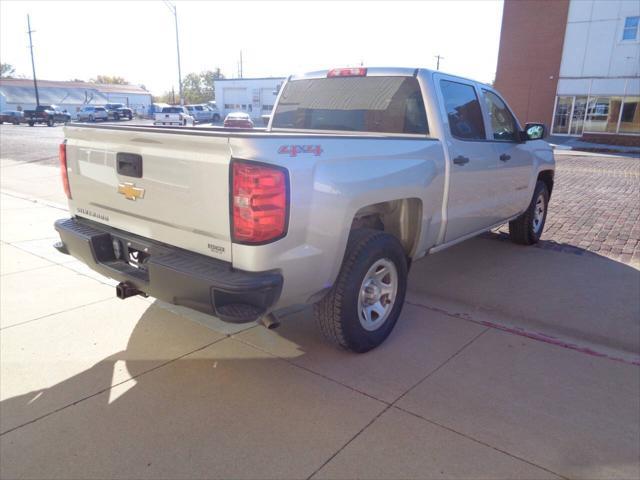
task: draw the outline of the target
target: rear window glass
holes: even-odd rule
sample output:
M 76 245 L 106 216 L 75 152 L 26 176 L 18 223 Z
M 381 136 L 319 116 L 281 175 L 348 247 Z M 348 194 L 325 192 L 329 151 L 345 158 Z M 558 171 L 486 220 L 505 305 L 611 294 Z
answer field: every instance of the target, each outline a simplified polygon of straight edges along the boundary
M 425 110 L 418 82 L 415 77 L 338 77 L 330 78 L 295 80 L 287 83 L 277 105 L 272 124 L 272 128 L 281 128 L 410 134 L 428 134 L 428 128 Z
M 445 80 L 440 82 L 451 133 L 454 137 L 469 140 L 482 140 L 486 139 L 481 107 L 476 94 L 474 87 L 471 85 Z
M 165 107 L 162 109 L 162 113 L 183 113 L 183 111 L 182 107 Z

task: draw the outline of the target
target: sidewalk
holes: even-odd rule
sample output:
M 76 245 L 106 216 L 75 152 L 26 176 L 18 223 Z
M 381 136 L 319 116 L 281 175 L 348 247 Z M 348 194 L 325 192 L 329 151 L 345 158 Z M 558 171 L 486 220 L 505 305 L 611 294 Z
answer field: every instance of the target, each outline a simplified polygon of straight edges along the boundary
M 574 154 L 579 152 L 598 153 L 616 155 L 620 154 L 629 156 L 640 157 L 640 147 L 604 144 L 583 141 L 576 137 L 562 136 L 552 136 L 545 138 L 553 147 L 556 153 L 562 153 L 566 151 L 570 151 Z
M 123 302 L 115 297 L 112 283 L 50 247 L 56 237 L 52 224 L 65 210 L 4 194 L 0 196 L 1 301 L 0 322 L 0 478 L 420 478 L 638 478 L 640 441 L 640 369 L 626 361 L 617 361 L 495 328 L 482 320 L 508 318 L 514 325 L 529 326 L 531 319 L 547 319 L 549 328 L 584 321 L 587 335 L 611 338 L 610 348 L 621 353 L 617 331 L 636 324 L 634 298 L 619 298 L 614 290 L 633 288 L 638 270 L 629 269 L 609 291 L 585 290 L 603 270 L 563 265 L 564 255 L 576 262 L 588 259 L 535 248 L 521 259 L 527 265 L 559 265 L 550 285 L 521 278 L 531 291 L 518 293 L 518 268 L 503 242 L 479 239 L 450 252 L 448 281 L 441 267 L 417 263 L 410 281 L 410 298 L 393 334 L 381 348 L 362 356 L 339 351 L 323 342 L 308 309 L 285 318 L 281 327 L 273 332 L 252 324 L 236 326 L 152 299 L 133 298 Z M 620 316 L 614 333 L 598 329 L 612 320 Z M 595 297 L 586 305 L 587 297 L 572 296 L 570 288 Z M 55 191 L 44 188 L 48 202 L 57 197 Z M 553 301 L 542 293 L 552 291 L 562 294 Z M 568 281 L 562 274 L 567 268 L 576 278 Z M 501 287 L 512 300 L 500 301 Z M 484 251 L 473 264 L 471 252 Z

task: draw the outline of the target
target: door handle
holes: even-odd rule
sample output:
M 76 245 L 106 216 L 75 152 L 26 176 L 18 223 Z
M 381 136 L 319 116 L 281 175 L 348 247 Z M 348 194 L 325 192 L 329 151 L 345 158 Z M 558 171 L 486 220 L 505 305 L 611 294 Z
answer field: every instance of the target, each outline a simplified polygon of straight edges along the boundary
M 460 156 L 457 157 L 453 159 L 454 164 L 460 165 L 464 165 L 468 163 L 470 161 L 468 157 Z
M 511 156 L 507 154 L 501 154 L 499 158 L 500 158 L 501 161 L 505 162 L 509 160 L 510 160 Z

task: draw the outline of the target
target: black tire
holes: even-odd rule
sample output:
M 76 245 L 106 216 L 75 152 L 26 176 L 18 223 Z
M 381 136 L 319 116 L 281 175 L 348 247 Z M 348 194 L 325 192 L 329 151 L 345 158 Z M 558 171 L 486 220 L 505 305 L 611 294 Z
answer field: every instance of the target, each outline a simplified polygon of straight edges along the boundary
M 47 125 L 48 127 L 52 127 L 56 124 L 55 123 L 52 119 L 48 119 L 47 121 Z
M 89 115 L 88 120 L 90 122 L 95 122 L 95 117 L 94 119 L 93 115 Z
M 115 113 L 114 115 L 114 119 L 115 121 L 119 121 L 120 119 L 120 118 L 119 114 Z
M 220 116 L 218 114 L 214 114 L 213 118 L 213 122 L 219 122 L 220 120 Z
M 187 126 L 187 120 L 185 119 L 183 119 L 182 125 L 185 126 Z
M 535 187 L 533 196 L 530 205 L 524 213 L 514 220 L 509 223 L 509 233 L 511 241 L 517 244 L 526 245 L 532 245 L 538 242 L 544 229 L 548 208 L 550 195 L 546 185 L 543 181 L 538 180 Z M 542 208 L 542 213 L 541 211 L 537 217 L 535 212 Z M 541 198 L 543 201 L 543 206 L 538 203 Z
M 128 120 L 132 120 L 132 114 L 129 114 L 128 116 Z
M 31 127 L 35 126 L 34 125 L 34 122 L 32 121 L 28 121 L 28 125 Z
M 359 353 L 364 353 L 380 345 L 389 335 L 394 328 L 403 306 L 406 290 L 408 268 L 407 259 L 402 247 L 396 238 L 379 230 L 367 229 L 358 229 L 351 232 L 341 270 L 333 287 L 321 300 L 314 305 L 314 314 L 324 336 L 332 342 L 346 349 Z M 395 299 L 384 322 L 374 330 L 368 330 L 363 327 L 358 309 L 358 300 L 361 287 L 370 268 L 377 262 L 382 259 L 391 261 L 396 269 L 398 279 Z

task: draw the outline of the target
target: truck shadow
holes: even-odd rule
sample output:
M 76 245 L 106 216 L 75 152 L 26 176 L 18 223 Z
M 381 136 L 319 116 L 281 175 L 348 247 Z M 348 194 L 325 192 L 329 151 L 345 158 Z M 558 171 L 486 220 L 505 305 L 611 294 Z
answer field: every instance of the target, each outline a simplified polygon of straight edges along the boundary
M 410 274 L 409 290 L 423 297 L 428 302 L 430 298 L 441 298 L 464 305 L 469 313 L 479 309 L 507 316 L 517 326 L 551 335 L 557 335 L 638 355 L 640 351 L 640 270 L 574 246 L 564 246 L 553 243 L 540 248 L 519 246 L 507 241 L 494 241 L 502 236 L 493 234 L 470 240 L 445 251 L 416 262 Z
M 164 358 L 163 350 L 175 340 L 170 330 L 149 342 L 149 332 L 158 328 L 158 307 L 149 307 L 132 330 L 126 349 L 103 359 L 87 370 L 51 386 L 0 401 L 3 433 L 21 427 L 3 436 L 2 478 L 27 477 L 69 478 L 142 477 L 188 478 L 207 477 L 291 477 L 291 464 L 297 467 L 295 476 L 307 476 L 366 422 L 365 417 L 377 413 L 381 404 L 369 398 L 353 396 L 354 392 L 338 384 L 346 384 L 358 391 L 358 380 L 374 369 L 391 385 L 406 371 L 431 361 L 435 351 L 442 362 L 449 353 L 438 354 L 438 329 L 457 319 L 434 320 L 408 304 L 393 334 L 380 349 L 359 357 L 337 350 L 321 341 L 308 309 L 285 318 L 281 327 L 273 332 L 255 326 L 235 341 L 224 338 L 181 359 Z M 430 299 L 446 298 L 467 306 L 472 315 L 475 308 L 499 312 L 539 329 L 573 335 L 638 353 L 640 271 L 599 256 L 581 257 L 479 238 L 413 264 L 408 289 L 428 306 Z M 630 465 L 638 460 L 625 449 L 612 453 L 610 464 Z M 111 387 L 117 374 L 122 379 L 124 372 L 136 379 Z M 532 432 L 529 442 L 545 444 L 549 439 Z M 574 452 L 559 447 L 557 457 L 572 456 Z M 293 360 L 290 364 L 266 352 L 273 351 Z M 191 321 L 176 315 L 176 322 Z M 279 341 L 287 346 L 277 352 Z M 307 369 L 321 374 L 309 376 Z

